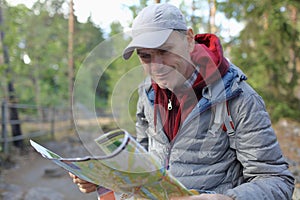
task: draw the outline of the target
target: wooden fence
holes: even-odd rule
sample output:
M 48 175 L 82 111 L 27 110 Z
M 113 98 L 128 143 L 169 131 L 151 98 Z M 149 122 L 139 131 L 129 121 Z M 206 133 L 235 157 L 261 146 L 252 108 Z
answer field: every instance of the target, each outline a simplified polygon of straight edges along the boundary
M 49 134 L 53 139 L 56 131 L 61 131 L 70 128 L 70 123 L 67 123 L 70 118 L 67 108 L 62 108 L 58 109 L 54 107 L 41 107 L 34 105 L 15 104 L 7 103 L 4 99 L 1 104 L 1 113 L 0 117 L 1 123 L 1 130 L 0 147 L 2 152 L 7 153 L 9 152 L 9 143 L 22 140 L 41 136 Z M 16 136 L 12 136 L 12 132 L 9 127 L 16 124 L 20 125 L 22 129 L 22 133 Z M 16 108 L 19 114 L 19 120 L 11 120 L 9 116 L 9 109 Z

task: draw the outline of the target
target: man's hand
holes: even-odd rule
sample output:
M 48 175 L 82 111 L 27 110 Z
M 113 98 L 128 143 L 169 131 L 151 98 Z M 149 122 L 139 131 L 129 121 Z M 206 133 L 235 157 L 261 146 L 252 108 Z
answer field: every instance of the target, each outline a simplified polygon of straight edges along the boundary
M 84 193 L 88 193 L 96 191 L 97 187 L 98 186 L 94 184 L 86 181 L 79 178 L 73 174 L 69 172 L 70 177 L 72 178 L 74 183 L 78 186 L 80 191 Z
M 197 195 L 191 196 L 171 198 L 171 200 L 233 200 L 233 199 L 227 196 L 219 194 L 200 194 L 202 195 Z

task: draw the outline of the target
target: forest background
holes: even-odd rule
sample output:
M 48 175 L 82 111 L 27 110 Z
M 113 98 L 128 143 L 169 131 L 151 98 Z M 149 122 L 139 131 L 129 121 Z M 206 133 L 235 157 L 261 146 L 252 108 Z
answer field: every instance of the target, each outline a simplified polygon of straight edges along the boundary
M 72 5 L 72 1 L 60 0 L 49 0 L 37 1 L 30 9 L 23 5 L 11 6 L 5 0 L 1 0 L 1 47 L 0 68 L 1 77 L 0 86 L 0 100 L 18 104 L 35 105 L 39 107 L 55 107 L 59 109 L 71 108 L 72 88 L 78 71 L 86 59 L 96 46 L 108 40 L 115 35 L 123 34 L 125 28 L 118 22 L 112 22 L 108 33 L 99 26 L 94 24 L 90 18 L 85 22 L 79 22 L 70 9 L 66 14 L 64 7 Z M 262 0 L 257 1 L 249 0 L 193 0 L 191 5 L 187 5 L 184 0 L 180 5 L 181 10 L 187 17 L 188 26 L 193 27 L 194 31 L 199 33 L 210 32 L 219 36 L 224 46 L 225 55 L 236 65 L 240 67 L 248 77 L 248 81 L 264 99 L 273 122 L 277 121 L 282 118 L 288 118 L 299 121 L 300 117 L 300 53 L 300 27 L 299 18 L 300 2 L 296 0 Z M 95 98 L 95 112 L 109 112 L 112 100 L 112 92 L 121 77 L 139 64 L 136 57 L 125 62 L 120 56 L 108 63 L 105 71 L 101 75 L 101 82 L 97 73 L 91 75 L 89 79 L 85 80 L 86 86 L 77 95 L 84 97 L 91 96 Z M 243 29 L 236 35 L 223 35 L 229 30 L 234 28 L 216 22 L 216 17 L 220 13 L 229 20 L 234 20 L 243 25 Z M 139 4 L 128 6 L 132 13 L 132 19 L 144 6 L 161 1 L 141 0 Z M 123 40 L 107 48 L 112 52 L 122 48 L 129 42 L 129 38 L 124 35 Z M 135 109 L 135 103 L 137 96 L 136 91 L 132 93 L 129 111 L 134 117 Z M 27 115 L 36 115 L 41 118 L 46 114 L 41 110 L 33 113 L 27 110 L 22 110 Z M 87 86 L 97 84 L 95 90 Z M 97 65 L 105 65 L 101 62 Z
M 37 0 L 31 8 L 21 4 L 14 6 L 8 4 L 6 0 L 1 0 L 0 15 L 0 101 L 2 108 L 0 117 L 2 128 L 0 142 L 5 141 L 3 128 L 6 124 L 11 126 L 11 130 L 7 129 L 8 133 L 16 137 L 28 134 L 32 128 L 36 129 L 50 125 L 43 120 L 53 113 L 48 111 L 54 110 L 62 116 L 55 119 L 57 123 L 67 121 L 69 131 L 66 135 L 76 135 L 81 129 L 74 129 L 74 116 L 78 117 L 72 108 L 80 108 L 81 119 L 91 117 L 85 111 L 95 111 L 97 117 L 110 116 L 112 119 L 108 128 L 125 125 L 129 132 L 134 133 L 134 124 L 137 96 L 137 79 L 143 79 L 143 74 L 136 69 L 142 69 L 136 56 L 127 61 L 122 60 L 121 53 L 124 47 L 130 41 L 126 34 L 127 28 L 117 21 L 111 22 L 109 31 L 94 23 L 90 16 L 85 23 L 81 21 L 73 14 L 73 0 Z M 299 148 L 300 140 L 300 54 L 300 21 L 299 17 L 300 1 L 296 0 L 193 0 L 181 2 L 179 7 L 186 16 L 187 23 L 198 33 L 212 32 L 219 36 L 223 45 L 225 56 L 244 71 L 248 78 L 247 82 L 255 88 L 265 101 L 267 109 L 275 126 L 276 133 L 290 164 L 292 171 L 296 178 L 297 188 L 300 188 L 300 152 Z M 35 187 L 47 183 L 56 186 L 55 190 L 64 189 L 65 194 L 72 199 L 78 198 L 77 188 L 73 187 L 74 198 L 70 197 L 69 186 L 63 185 L 71 183 L 68 176 L 65 181 L 53 179 L 45 179 L 45 175 L 48 170 L 48 162 L 40 162 L 34 154 L 23 155 L 19 156 L 13 151 L 7 156 L 0 152 L 0 193 L 4 193 L 8 190 L 2 183 L 12 183 L 21 185 L 25 191 L 12 189 L 8 196 L 16 195 L 23 196 L 28 187 Z M 52 148 L 58 151 L 71 153 L 75 156 L 79 155 L 78 151 L 74 151 L 74 147 L 82 147 L 81 142 L 68 137 L 64 140 L 60 140 L 65 132 L 55 130 L 56 145 Z M 147 5 L 160 2 L 159 0 L 141 0 L 136 4 L 127 5 L 132 14 L 132 20 L 141 9 Z M 221 15 L 227 21 L 235 21 L 242 26 L 236 27 L 219 21 Z M 22 160 L 23 165 L 19 169 L 9 164 L 18 159 Z M 9 116 L 3 116 L 5 105 L 9 105 Z M 19 139 L 12 144 L 18 147 L 22 146 Z M 300 189 L 296 194 L 294 199 L 300 199 Z M 90 122 L 82 124 L 90 130 Z M 13 168 L 5 173 L 2 168 Z M 78 83 L 74 94 L 74 82 Z M 123 101 L 125 108 L 119 106 Z M 230 34 L 232 30 L 239 34 Z M 0 150 L 6 149 L 1 145 Z M 28 125 L 24 121 L 33 123 Z M 129 92 L 124 88 L 130 88 Z M 81 69 L 91 69 L 86 71 Z

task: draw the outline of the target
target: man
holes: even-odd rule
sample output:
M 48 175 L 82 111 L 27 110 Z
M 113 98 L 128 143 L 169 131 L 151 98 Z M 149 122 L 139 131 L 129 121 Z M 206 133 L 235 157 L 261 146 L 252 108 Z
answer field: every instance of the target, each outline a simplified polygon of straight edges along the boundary
M 169 4 L 156 4 L 144 8 L 134 20 L 132 28 L 132 41 L 123 52 L 123 58 L 128 59 L 135 50 L 142 65 L 149 76 L 140 86 L 137 110 L 137 140 L 151 153 L 157 156 L 162 164 L 182 183 L 189 189 L 199 190 L 200 195 L 178 198 L 182 199 L 213 200 L 248 199 L 272 199 L 276 200 L 291 199 L 294 187 L 294 178 L 288 170 L 288 165 L 284 159 L 275 135 L 263 101 L 259 95 L 245 82 L 246 76 L 223 56 L 222 47 L 218 38 L 212 34 L 200 34 L 194 35 L 193 30 L 187 28 L 185 20 L 179 9 Z M 79 179 L 75 175 L 71 176 L 82 192 L 88 192 L 95 191 L 96 186 Z

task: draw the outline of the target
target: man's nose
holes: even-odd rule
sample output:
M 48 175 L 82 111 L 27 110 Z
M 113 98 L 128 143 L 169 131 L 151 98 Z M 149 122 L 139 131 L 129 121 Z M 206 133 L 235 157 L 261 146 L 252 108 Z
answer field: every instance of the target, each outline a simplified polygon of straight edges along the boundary
M 161 55 L 159 54 L 153 54 L 152 57 L 152 63 L 163 64 L 163 59 Z
M 151 65 L 151 71 L 154 72 L 158 72 L 162 70 L 163 66 L 163 59 L 161 55 L 156 55 L 158 54 L 152 56 Z

